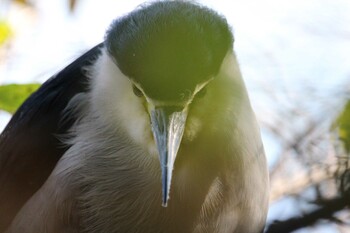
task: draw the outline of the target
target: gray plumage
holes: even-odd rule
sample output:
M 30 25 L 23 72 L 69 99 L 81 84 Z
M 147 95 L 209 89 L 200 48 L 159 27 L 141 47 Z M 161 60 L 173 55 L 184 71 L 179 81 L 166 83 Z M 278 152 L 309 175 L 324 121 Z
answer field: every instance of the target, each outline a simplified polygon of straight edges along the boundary
M 161 12 L 175 12 L 173 16 L 183 17 L 205 33 L 213 33 L 210 25 L 218 21 L 221 26 L 226 24 L 225 20 L 209 9 L 187 2 L 170 1 L 154 3 L 136 11 L 113 24 L 107 35 L 105 45 L 97 48 L 99 54 L 91 65 L 84 67 L 89 85 L 86 91 L 77 93 L 69 102 L 65 110 L 66 117 L 75 121 L 68 132 L 60 136 L 69 146 L 42 187 L 26 202 L 13 221 L 7 233 L 28 232 L 66 232 L 111 233 L 115 232 L 170 233 L 253 233 L 262 231 L 266 217 L 268 202 L 268 178 L 265 157 L 259 131 L 231 45 L 216 49 L 215 43 L 204 42 L 195 35 L 193 41 L 200 40 L 192 59 L 203 59 L 194 62 L 195 66 L 178 61 L 184 50 L 176 54 L 174 46 L 182 47 L 177 41 L 188 41 L 181 37 L 177 40 L 170 39 L 168 46 L 163 33 L 161 43 L 148 46 L 149 40 L 142 40 L 138 31 L 128 36 L 139 41 L 137 46 L 122 43 L 111 48 L 116 41 L 110 38 L 115 27 L 122 27 L 132 16 L 134 26 L 143 29 L 142 22 L 135 21 L 140 14 L 145 18 L 149 17 L 148 25 L 152 25 L 150 32 L 157 33 L 157 21 L 164 20 Z M 152 108 L 167 105 L 188 111 L 181 144 L 174 158 L 174 171 L 170 167 L 171 186 L 163 185 L 163 193 L 161 180 L 164 174 L 159 162 L 159 149 L 154 139 L 150 114 Z M 149 83 L 160 81 L 165 71 L 153 72 L 158 63 L 163 66 L 182 64 L 186 68 L 176 67 L 172 69 L 185 76 L 201 74 L 206 77 L 196 77 L 196 82 L 183 80 L 185 86 L 177 85 L 163 93 Z M 142 53 L 153 52 L 161 57 L 140 64 L 139 60 L 133 61 L 131 51 L 143 57 L 148 57 Z M 190 71 L 205 62 L 213 65 L 204 72 Z M 169 61 L 164 61 L 163 52 L 157 52 L 158 48 L 169 49 Z M 208 39 L 208 41 L 223 41 L 229 44 L 231 33 L 224 28 L 223 33 L 229 32 L 227 39 Z M 193 9 L 193 15 L 185 16 L 189 13 L 175 13 L 183 8 Z M 133 84 L 141 93 L 133 94 Z M 112 37 L 123 36 L 123 29 Z M 120 45 L 125 47 L 122 54 L 118 54 Z M 208 27 L 204 27 L 201 20 L 208 21 Z M 151 73 L 152 78 L 142 79 Z M 146 29 L 141 32 L 148 36 Z M 181 21 L 174 26 L 182 26 Z

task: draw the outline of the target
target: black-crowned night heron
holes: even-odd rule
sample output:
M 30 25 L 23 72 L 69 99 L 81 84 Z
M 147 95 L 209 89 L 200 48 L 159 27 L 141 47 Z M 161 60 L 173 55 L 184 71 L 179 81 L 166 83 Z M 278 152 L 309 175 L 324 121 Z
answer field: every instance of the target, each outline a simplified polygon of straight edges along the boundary
M 268 178 L 265 158 L 259 131 L 233 51 L 233 36 L 225 19 L 210 9 L 185 1 L 163 1 L 146 5 L 113 22 L 106 35 L 104 42 L 83 55 L 48 81 L 24 103 L 14 116 L 0 138 L 0 196 L 1 222 L 3 230 L 12 222 L 7 232 L 20 233 L 62 232 L 135 233 L 193 233 L 253 233 L 262 231 L 266 216 L 268 201 Z

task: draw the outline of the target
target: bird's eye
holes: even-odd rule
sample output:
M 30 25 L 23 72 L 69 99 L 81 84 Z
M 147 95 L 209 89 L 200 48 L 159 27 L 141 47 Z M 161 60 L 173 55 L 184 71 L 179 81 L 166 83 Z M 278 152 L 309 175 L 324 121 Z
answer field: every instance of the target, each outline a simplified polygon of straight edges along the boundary
M 138 97 L 142 97 L 143 95 L 142 91 L 134 85 L 132 86 L 133 90 L 133 93 Z
M 205 87 L 201 89 L 196 95 L 197 98 L 202 98 L 206 95 L 207 89 L 206 87 Z

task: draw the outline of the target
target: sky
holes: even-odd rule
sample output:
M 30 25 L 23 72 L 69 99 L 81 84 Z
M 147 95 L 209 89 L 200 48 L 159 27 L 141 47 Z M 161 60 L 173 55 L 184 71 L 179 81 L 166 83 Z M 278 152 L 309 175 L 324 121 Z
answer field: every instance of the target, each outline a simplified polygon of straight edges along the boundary
M 344 86 L 350 75 L 350 67 L 348 63 L 350 50 L 350 3 L 345 0 L 311 0 L 307 1 L 297 0 L 292 2 L 284 0 L 269 0 L 263 1 L 253 0 L 237 1 L 204 0 L 199 2 L 218 11 L 226 17 L 235 35 L 235 48 L 254 108 L 259 118 L 274 114 L 271 110 L 271 98 L 267 99 L 264 91 L 268 90 L 278 99 L 283 100 L 286 91 L 293 98 L 299 99 L 310 112 L 314 110 L 318 113 L 323 101 L 303 100 L 311 97 L 306 94 L 311 91 L 317 95 L 312 98 L 334 100 L 334 109 L 341 108 L 343 98 L 342 93 L 348 91 L 350 87 Z M 14 41 L 9 58 L 4 62 L 0 62 L 0 84 L 13 83 L 43 82 L 77 57 L 84 51 L 102 41 L 106 30 L 113 19 L 125 14 L 144 2 L 137 0 L 122 1 L 92 0 L 78 1 L 78 5 L 74 14 L 69 13 L 67 5 L 68 1 L 50 0 L 52 1 L 36 0 L 38 10 L 35 14 L 29 10 L 10 4 L 0 3 L 0 14 L 8 18 L 16 30 Z M 0 131 L 9 119 L 9 114 L 1 113 L 0 118 Z M 277 148 L 267 146 L 267 150 L 271 150 L 272 155 Z M 269 144 L 270 139 L 266 137 L 265 142 Z
M 276 119 L 275 102 L 285 102 L 286 106 L 299 103 L 301 109 L 311 115 L 327 115 L 329 119 L 333 119 L 341 108 L 347 93 L 350 91 L 350 58 L 350 2 L 346 0 L 296 0 L 292 1 L 282 0 L 252 0 L 238 1 L 203 0 L 199 2 L 218 11 L 226 17 L 233 30 L 235 38 L 234 46 L 253 106 L 260 122 Z M 28 9 L 16 6 L 5 1 L 0 3 L 0 16 L 8 18 L 16 30 L 14 41 L 9 58 L 5 61 L 0 61 L 0 84 L 15 83 L 42 82 L 80 55 L 84 51 L 102 41 L 105 32 L 112 20 L 127 13 L 143 2 L 138 0 L 118 1 L 101 0 L 97 1 L 90 0 L 78 1 L 78 5 L 73 15 L 68 12 L 67 1 L 57 0 L 35 0 L 39 10 L 35 13 Z M 270 166 L 274 161 L 279 149 L 274 138 L 262 129 L 264 143 Z M 0 112 L 0 132 L 10 118 L 8 113 Z M 323 108 L 325 101 L 329 104 L 328 109 Z M 270 92 L 270 96 L 266 96 L 266 91 Z M 282 215 L 277 210 L 275 215 Z
M 304 1 L 298 0 L 291 2 L 283 0 L 275 0 L 259 1 L 255 0 L 237 1 L 221 1 L 205 0 L 200 2 L 216 10 L 226 16 L 235 33 L 235 49 L 247 82 L 278 82 L 284 85 L 292 86 L 297 90 L 305 86 L 305 82 L 311 85 L 332 87 L 342 80 L 348 78 L 347 55 L 350 51 L 350 13 L 350 4 L 344 0 L 314 0 Z M 83 51 L 103 40 L 104 33 L 113 19 L 130 11 L 143 2 L 134 0 L 126 1 L 112 1 L 102 0 L 97 2 L 92 0 L 78 1 L 78 6 L 75 15 L 70 15 L 67 10 L 66 1 L 53 0 L 49 1 L 37 0 L 39 11 L 37 15 L 28 18 L 31 12 L 11 6 L 2 7 L 1 14 L 9 17 L 15 26 L 19 28 L 12 53 L 15 54 L 10 60 L 0 65 L 0 83 L 42 81 L 76 57 Z

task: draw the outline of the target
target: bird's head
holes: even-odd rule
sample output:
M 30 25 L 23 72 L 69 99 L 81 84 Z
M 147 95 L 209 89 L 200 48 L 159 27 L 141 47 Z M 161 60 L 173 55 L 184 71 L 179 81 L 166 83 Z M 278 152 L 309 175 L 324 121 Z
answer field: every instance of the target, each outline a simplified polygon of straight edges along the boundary
M 124 80 L 117 82 L 119 93 L 124 93 L 122 97 L 118 94 L 119 101 L 124 101 L 124 105 L 128 105 L 130 112 L 124 112 L 124 120 L 131 126 L 127 130 L 133 139 L 145 142 L 149 140 L 146 132 L 151 132 L 151 141 L 156 145 L 161 166 L 162 180 L 163 206 L 167 206 L 174 163 L 183 137 L 194 138 L 200 131 L 187 128 L 186 122 L 191 120 L 193 105 L 205 105 L 205 95 L 219 71 L 225 56 L 232 50 L 233 36 L 225 19 L 210 9 L 192 3 L 181 1 L 163 1 L 144 6 L 113 22 L 106 34 L 105 46 L 109 59 L 113 61 L 119 74 L 116 79 L 123 75 Z M 136 114 L 139 122 L 132 122 Z

